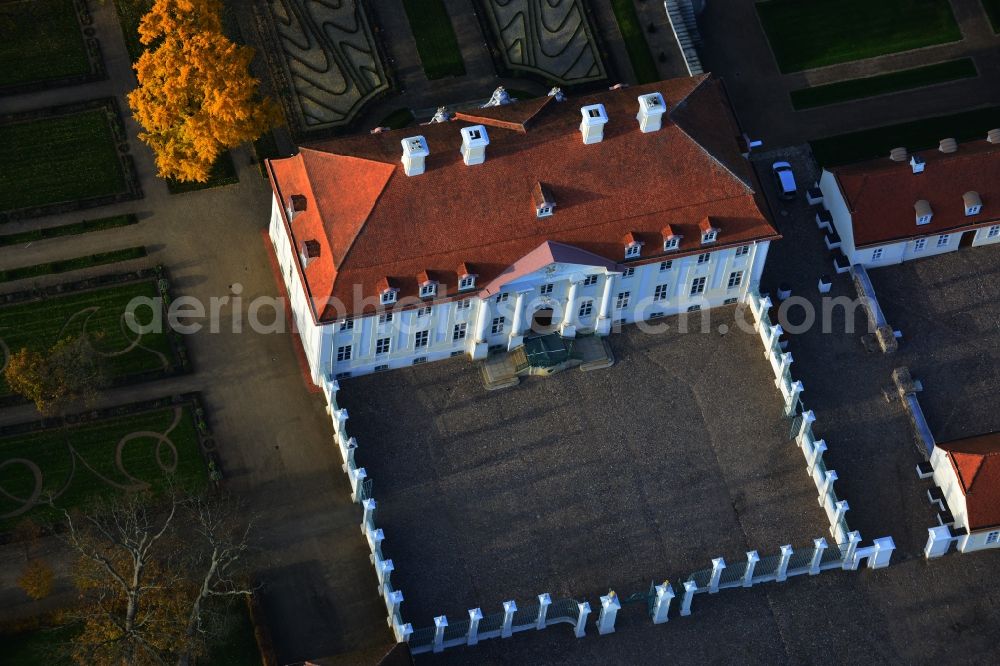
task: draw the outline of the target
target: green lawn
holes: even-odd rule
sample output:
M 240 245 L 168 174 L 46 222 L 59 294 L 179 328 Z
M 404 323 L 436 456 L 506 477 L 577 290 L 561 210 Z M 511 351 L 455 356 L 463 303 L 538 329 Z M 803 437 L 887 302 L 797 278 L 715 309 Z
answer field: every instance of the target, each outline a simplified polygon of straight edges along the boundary
M 611 4 L 631 62 L 638 84 L 647 83 L 656 81 L 660 79 L 655 61 L 650 51 L 632 0 L 611 0 Z
M 226 150 L 218 158 L 210 174 L 208 181 L 204 182 L 183 182 L 167 178 L 168 191 L 172 194 L 179 194 L 203 190 L 238 183 L 239 179 L 230 153 Z
M 769 0 L 757 3 L 756 7 L 781 71 L 792 72 L 908 50 L 935 44 L 960 40 L 961 34 L 947 0 Z
M 0 210 L 11 210 L 116 194 L 126 191 L 125 177 L 107 112 L 103 109 L 94 109 L 78 113 L 31 121 L 24 121 L 0 125 L 0 204 Z
M 142 16 L 150 10 L 153 4 L 153 0 L 114 0 L 119 16 L 119 20 L 127 49 L 133 62 L 137 61 L 146 48 L 139 42 L 138 29 Z
M 3 666 L 70 666 L 73 662 L 68 656 L 68 645 L 82 629 L 79 624 L 52 628 L 42 628 L 10 635 L 0 635 L 0 643 L 3 647 Z
M 988 131 L 993 128 L 1000 127 L 1000 107 L 990 107 L 951 115 L 931 118 L 835 136 L 811 142 L 812 151 L 818 163 L 823 167 L 832 166 L 881 157 L 887 157 L 893 147 L 903 146 L 912 151 L 936 148 L 941 138 L 952 137 L 960 141 L 985 140 Z
M 984 8 L 991 22 L 994 32 L 1000 33 L 1000 0 L 982 0 Z
M 221 640 L 209 646 L 209 651 L 207 663 L 211 666 L 261 666 L 262 661 L 248 607 L 243 598 L 231 600 L 231 607 L 228 618 L 229 624 L 227 633 Z
M 974 62 L 968 58 L 927 66 L 798 90 L 791 92 L 793 107 L 799 110 L 911 89 L 954 80 L 978 76 Z
M 450 76 L 462 76 L 465 72 L 464 63 L 450 19 L 441 0 L 403 0 L 404 8 L 413 33 L 424 72 L 429 79 L 437 79 Z
M 137 217 L 133 214 L 121 215 L 91 220 L 12 234 L 0 235 L 0 247 L 12 245 L 25 244 L 48 239 L 122 227 L 137 224 Z
M 155 284 L 151 280 L 0 307 L 0 337 L 12 353 L 24 347 L 37 350 L 46 350 L 61 338 L 71 334 L 79 334 L 84 330 L 93 335 L 100 334 L 100 339 L 94 341 L 95 348 L 109 354 L 129 349 L 137 335 L 129 329 L 122 330 L 122 317 L 128 303 L 135 297 L 157 298 L 159 294 Z M 109 370 L 114 377 L 126 377 L 164 369 L 164 359 L 171 368 L 178 364 L 171 347 L 168 332 L 144 334 L 140 342 L 142 346 L 108 358 Z M 145 306 L 136 312 L 140 323 L 148 323 L 151 316 Z M 10 394 L 0 375 L 0 396 Z
M 174 407 L 157 410 L 63 428 L 51 428 L 28 434 L 0 438 L 0 485 L 5 492 L 0 498 L 0 531 L 10 528 L 25 517 L 45 522 L 58 518 L 58 510 L 43 504 L 18 515 L 12 515 L 24 506 L 23 502 L 11 498 L 27 498 L 36 490 L 34 474 L 22 463 L 2 464 L 15 459 L 30 461 L 41 472 L 41 494 L 55 493 L 54 503 L 57 509 L 84 506 L 98 498 L 118 496 L 129 489 L 140 490 L 145 486 L 155 492 L 162 490 L 171 476 L 176 483 L 198 491 L 208 482 L 207 466 L 201 452 L 191 407 L 181 407 L 181 417 L 173 428 L 176 412 Z M 140 435 L 123 442 L 123 438 L 133 433 Z M 165 435 L 167 439 L 162 441 L 150 433 Z
M 414 119 L 412 112 L 407 108 L 402 108 L 394 111 L 381 119 L 377 126 L 382 127 L 387 127 L 391 129 L 401 129 L 408 126 Z
M 73 0 L 0 0 L 0 72 L 0 87 L 10 86 L 86 74 L 92 70 L 74 5 Z
M 119 250 L 76 257 L 71 259 L 48 262 L 9 269 L 0 271 L 0 283 L 29 278 L 62 273 L 146 257 L 147 253 L 145 246 L 138 246 Z

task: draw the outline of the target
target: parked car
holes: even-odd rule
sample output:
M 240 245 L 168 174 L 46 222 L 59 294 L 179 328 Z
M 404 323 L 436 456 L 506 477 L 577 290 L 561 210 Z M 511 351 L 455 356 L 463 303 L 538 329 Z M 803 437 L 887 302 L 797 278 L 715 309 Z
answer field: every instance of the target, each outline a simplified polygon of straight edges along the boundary
M 785 199 L 794 199 L 797 191 L 794 175 L 790 163 L 782 161 L 776 162 L 772 165 L 772 170 L 780 196 Z

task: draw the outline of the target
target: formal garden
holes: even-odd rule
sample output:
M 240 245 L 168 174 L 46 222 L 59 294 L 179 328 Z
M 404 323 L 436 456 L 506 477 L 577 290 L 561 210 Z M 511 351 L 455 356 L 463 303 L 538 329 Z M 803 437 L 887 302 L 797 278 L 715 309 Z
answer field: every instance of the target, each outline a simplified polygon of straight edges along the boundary
M 62 508 L 85 508 L 98 498 L 115 496 L 128 492 L 162 492 L 169 483 L 194 491 L 200 490 L 208 482 L 208 467 L 202 454 L 195 407 L 191 402 L 74 423 L 68 420 L 59 425 L 39 422 L 35 430 L 0 436 L 0 531 L 11 531 L 23 517 L 44 523 L 58 519 Z M 128 412 L 130 407 L 108 411 Z
M 452 76 L 462 76 L 465 72 L 463 59 L 451 21 L 442 0 L 403 0 L 404 9 L 411 27 L 418 52 L 425 75 L 431 80 Z
M 120 284 L 70 293 L 60 293 L 68 287 L 63 285 L 40 297 L 34 297 L 34 291 L 23 294 L 29 299 L 0 306 L 0 353 L 13 353 L 22 348 L 44 351 L 64 337 L 86 335 L 95 349 L 104 358 L 112 383 L 122 383 L 152 378 L 186 370 L 187 360 L 182 342 L 173 334 L 165 331 L 136 334 L 127 324 L 126 306 L 135 298 L 161 298 L 161 287 L 155 279 L 141 278 Z M 139 308 L 136 314 L 139 324 L 145 324 L 152 320 L 153 314 L 148 308 Z M 0 397 L 10 395 L 4 380 L 0 376 Z M 19 294 L 5 294 L 0 299 L 15 300 Z
M 755 5 L 780 70 L 785 73 L 794 72 L 960 40 L 962 36 L 948 0 L 824 0 L 761 0 Z
M 128 141 L 116 99 L 104 99 L 0 117 L 0 160 L 5 165 L 0 178 L 0 221 L 44 215 L 119 202 L 140 197 L 141 191 L 128 151 Z
M 85 3 L 72 0 L 3 0 L 0 4 L 0 34 L 4 35 L 0 43 L 0 92 L 8 94 L 52 86 L 77 84 L 105 77 L 99 44 L 89 26 L 92 20 Z
M 971 57 L 936 64 L 812 87 L 791 92 L 793 107 L 798 110 L 806 109 L 912 89 L 974 77 L 979 74 Z

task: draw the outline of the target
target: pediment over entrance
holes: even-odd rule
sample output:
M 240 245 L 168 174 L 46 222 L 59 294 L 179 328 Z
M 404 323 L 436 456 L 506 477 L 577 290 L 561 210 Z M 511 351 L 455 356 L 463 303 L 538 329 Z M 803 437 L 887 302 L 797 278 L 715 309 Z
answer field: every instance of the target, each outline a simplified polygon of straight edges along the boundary
M 563 243 L 546 241 L 509 267 L 481 290 L 480 297 L 486 298 L 507 288 L 515 288 L 520 284 L 528 285 L 540 282 L 567 279 L 577 276 L 581 279 L 591 273 L 613 273 L 622 271 L 617 263 L 600 256 Z

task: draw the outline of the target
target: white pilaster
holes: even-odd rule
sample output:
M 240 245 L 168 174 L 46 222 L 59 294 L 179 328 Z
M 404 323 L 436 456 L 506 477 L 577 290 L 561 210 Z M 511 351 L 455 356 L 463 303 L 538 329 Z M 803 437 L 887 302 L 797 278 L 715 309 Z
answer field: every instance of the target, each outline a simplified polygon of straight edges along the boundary
M 828 470 L 823 485 L 818 502 L 821 507 L 825 505 L 827 497 L 832 489 L 834 483 L 838 478 L 837 472 L 832 470 Z
M 746 552 L 747 558 L 747 565 L 743 580 L 742 587 L 752 587 L 752 581 L 756 565 L 760 559 L 758 552 L 754 550 Z
M 875 538 L 874 545 L 875 553 L 869 558 L 868 565 L 870 569 L 877 569 L 889 566 L 892 554 L 895 548 L 894 542 L 891 537 Z
M 689 616 L 691 613 L 691 606 L 693 597 L 697 589 L 697 584 L 692 581 L 685 581 L 683 585 L 685 592 L 680 612 L 680 616 Z
M 816 465 L 827 449 L 826 441 L 821 439 L 815 442 L 812 454 L 809 459 L 808 466 L 808 472 L 811 476 Z
M 492 298 L 483 298 L 479 300 L 479 309 L 477 314 L 473 352 L 473 359 L 478 360 L 485 359 L 488 354 L 488 344 L 487 333 L 491 318 L 491 304 Z
M 793 361 L 792 353 L 786 352 L 781 355 L 778 375 L 775 381 L 776 386 L 781 387 L 785 375 Z
M 433 641 L 433 652 L 440 652 L 444 649 L 443 640 L 445 628 L 449 625 L 446 616 L 438 616 L 434 618 L 435 628 L 435 633 Z
M 787 570 L 790 558 L 793 552 L 792 545 L 784 545 L 780 547 L 781 557 L 778 568 L 776 572 L 776 581 L 780 582 L 787 579 Z
M 504 616 L 501 632 L 501 638 L 506 638 L 512 636 L 512 626 L 513 616 L 517 609 L 516 601 L 511 600 L 503 602 Z
M 600 598 L 602 608 L 598 620 L 598 632 L 602 635 L 614 632 L 614 627 L 618 610 L 620 610 L 621 604 L 616 594 L 613 590 Z
M 480 622 L 483 618 L 483 615 L 480 608 L 475 608 L 468 611 L 470 624 L 467 636 L 467 645 L 474 645 L 478 644 L 478 629 Z
M 609 334 L 611 329 L 611 304 L 616 274 L 609 273 L 606 277 L 600 305 L 599 316 L 597 321 L 596 332 L 599 335 L 604 336 Z
M 585 629 L 587 618 L 591 612 L 591 608 L 588 602 L 583 602 L 578 604 L 578 618 L 574 633 L 577 638 L 582 638 L 585 634 Z
M 820 566 L 823 554 L 828 546 L 827 541 L 822 537 L 814 540 L 814 553 L 810 565 L 809 575 L 817 575 L 820 571 Z
M 928 540 L 924 549 L 925 558 L 929 559 L 943 556 L 950 548 L 952 540 L 949 526 L 938 526 L 928 529 Z
M 539 607 L 539 611 L 536 624 L 536 628 L 539 630 L 544 629 L 546 625 L 547 611 L 552 602 L 551 597 L 549 593 L 543 593 L 538 595 Z
M 722 572 L 726 567 L 726 564 L 724 558 L 720 557 L 712 560 L 712 571 L 709 583 L 709 593 L 712 594 L 717 593 L 719 589 L 719 583 Z
M 861 540 L 861 535 L 857 531 L 853 531 L 848 534 L 848 545 L 843 560 L 843 569 L 848 570 L 854 570 L 858 567 L 855 561 L 858 545 Z
M 575 337 L 576 330 L 576 326 L 575 322 L 578 308 L 577 297 L 580 283 L 577 281 L 572 281 L 568 291 L 563 319 L 560 328 L 560 334 L 564 337 L 570 338 Z
M 376 501 L 371 498 L 362 502 L 363 510 L 363 520 L 361 526 L 362 533 L 366 533 L 366 529 L 369 524 L 374 525 L 374 515 L 376 507 Z
M 523 331 L 522 331 L 524 320 L 524 299 L 525 295 L 523 292 L 519 292 L 516 297 L 512 317 L 511 331 L 509 336 L 508 345 L 508 351 L 515 349 L 523 343 Z
M 790 416 L 794 415 L 800 396 L 804 389 L 804 384 L 800 381 L 794 381 L 791 386 L 791 391 L 785 409 L 786 416 Z

